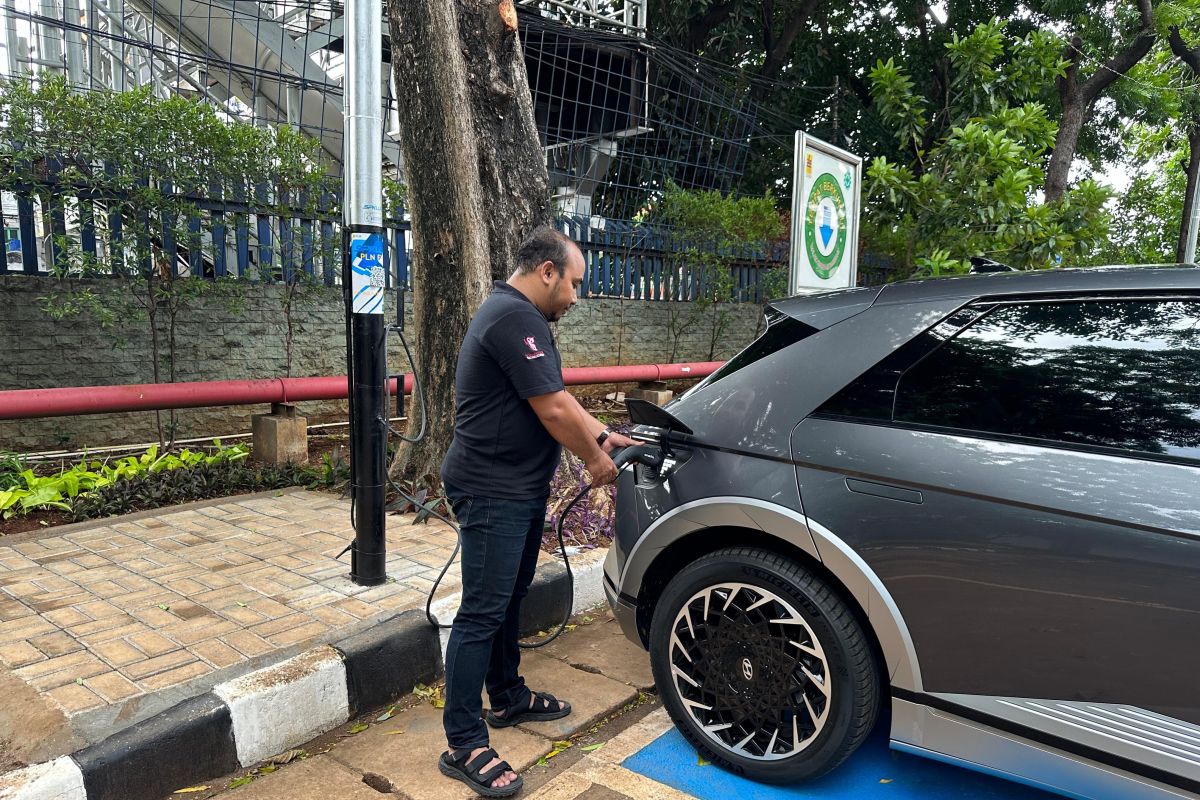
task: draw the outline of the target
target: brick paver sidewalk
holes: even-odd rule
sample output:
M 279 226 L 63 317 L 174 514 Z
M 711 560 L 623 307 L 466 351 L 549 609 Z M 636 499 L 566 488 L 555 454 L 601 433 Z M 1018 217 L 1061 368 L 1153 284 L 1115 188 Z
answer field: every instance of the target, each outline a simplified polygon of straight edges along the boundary
M 433 579 L 452 551 L 455 534 L 443 524 L 411 525 L 411 518 L 388 516 L 388 584 L 371 588 L 354 586 L 348 579 L 349 555 L 333 560 L 353 537 L 347 501 L 326 493 L 291 490 L 140 514 L 0 540 L 0 662 L 64 714 L 77 734 L 91 742 L 238 674 L 320 642 L 338 639 L 401 610 L 422 607 Z M 456 568 L 448 574 L 441 595 L 457 591 L 459 580 Z

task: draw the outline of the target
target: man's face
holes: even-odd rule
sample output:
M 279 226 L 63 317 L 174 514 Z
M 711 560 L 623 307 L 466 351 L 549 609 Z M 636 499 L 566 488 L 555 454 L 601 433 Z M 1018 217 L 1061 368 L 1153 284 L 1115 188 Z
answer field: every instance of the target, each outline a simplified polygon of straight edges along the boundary
M 547 319 L 552 322 L 557 322 L 578 300 L 578 290 L 583 281 L 585 268 L 581 251 L 572 244 L 569 260 L 563 274 L 559 276 L 557 268 L 551 264 L 552 274 L 548 288 L 548 295 L 546 310 Z

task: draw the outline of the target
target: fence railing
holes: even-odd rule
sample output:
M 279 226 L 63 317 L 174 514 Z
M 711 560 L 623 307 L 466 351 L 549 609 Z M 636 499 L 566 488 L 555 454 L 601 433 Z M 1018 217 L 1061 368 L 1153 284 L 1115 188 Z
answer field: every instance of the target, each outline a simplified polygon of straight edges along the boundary
M 577 242 L 584 256 L 586 266 L 584 287 L 589 296 L 672 301 L 695 300 L 708 294 L 716 277 L 711 269 L 691 262 L 689 253 L 706 245 L 690 242 L 668 226 L 605 219 L 603 227 L 593 227 L 592 218 L 560 217 L 557 227 Z M 728 255 L 730 296 L 736 302 L 760 302 L 766 299 L 768 270 L 786 269 L 786 254 L 777 251 L 765 252 L 748 248 Z
M 169 184 L 158 187 L 170 203 L 150 210 L 130 204 L 130 198 L 50 181 L 0 193 L 0 225 L 4 231 L 4 258 L 0 265 L 0 275 L 135 275 L 150 269 L 206 279 L 241 278 L 272 282 L 316 281 L 332 286 L 341 284 L 341 221 L 333 195 L 315 198 L 279 195 L 262 186 L 238 190 L 214 186 L 206 193 L 173 192 Z M 713 272 L 688 260 L 693 245 L 662 225 L 605 220 L 600 227 L 593 218 L 562 217 L 557 227 L 577 241 L 585 257 L 584 296 L 662 301 L 694 300 L 707 294 L 715 278 Z M 761 302 L 767 291 L 765 275 L 787 262 L 780 253 L 746 250 L 728 259 L 730 298 L 737 302 Z M 389 287 L 408 284 L 412 237 L 409 221 L 395 217 L 386 221 L 384 263 Z

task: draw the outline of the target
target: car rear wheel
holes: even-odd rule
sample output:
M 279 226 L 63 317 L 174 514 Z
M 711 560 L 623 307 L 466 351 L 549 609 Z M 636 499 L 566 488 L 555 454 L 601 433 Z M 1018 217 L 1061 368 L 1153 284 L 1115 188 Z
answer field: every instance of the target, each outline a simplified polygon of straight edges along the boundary
M 879 681 L 873 653 L 853 612 L 823 581 L 795 562 L 773 553 L 751 548 L 731 548 L 714 552 L 685 567 L 668 585 L 657 603 L 650 634 L 650 651 L 655 680 L 669 714 L 686 738 L 710 761 L 759 781 L 782 783 L 816 778 L 835 768 L 858 747 L 874 725 L 879 705 Z

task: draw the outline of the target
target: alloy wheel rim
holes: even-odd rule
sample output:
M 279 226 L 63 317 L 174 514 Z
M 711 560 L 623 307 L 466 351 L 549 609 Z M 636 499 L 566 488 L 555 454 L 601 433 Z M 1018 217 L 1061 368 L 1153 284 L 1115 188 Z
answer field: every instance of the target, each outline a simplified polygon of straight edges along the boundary
M 669 643 L 672 684 L 684 708 L 704 735 L 720 748 L 746 758 L 765 761 L 784 759 L 805 750 L 820 734 L 828 719 L 833 689 L 824 648 L 807 621 L 788 600 L 767 589 L 745 583 L 719 583 L 699 591 L 685 603 L 675 619 Z

